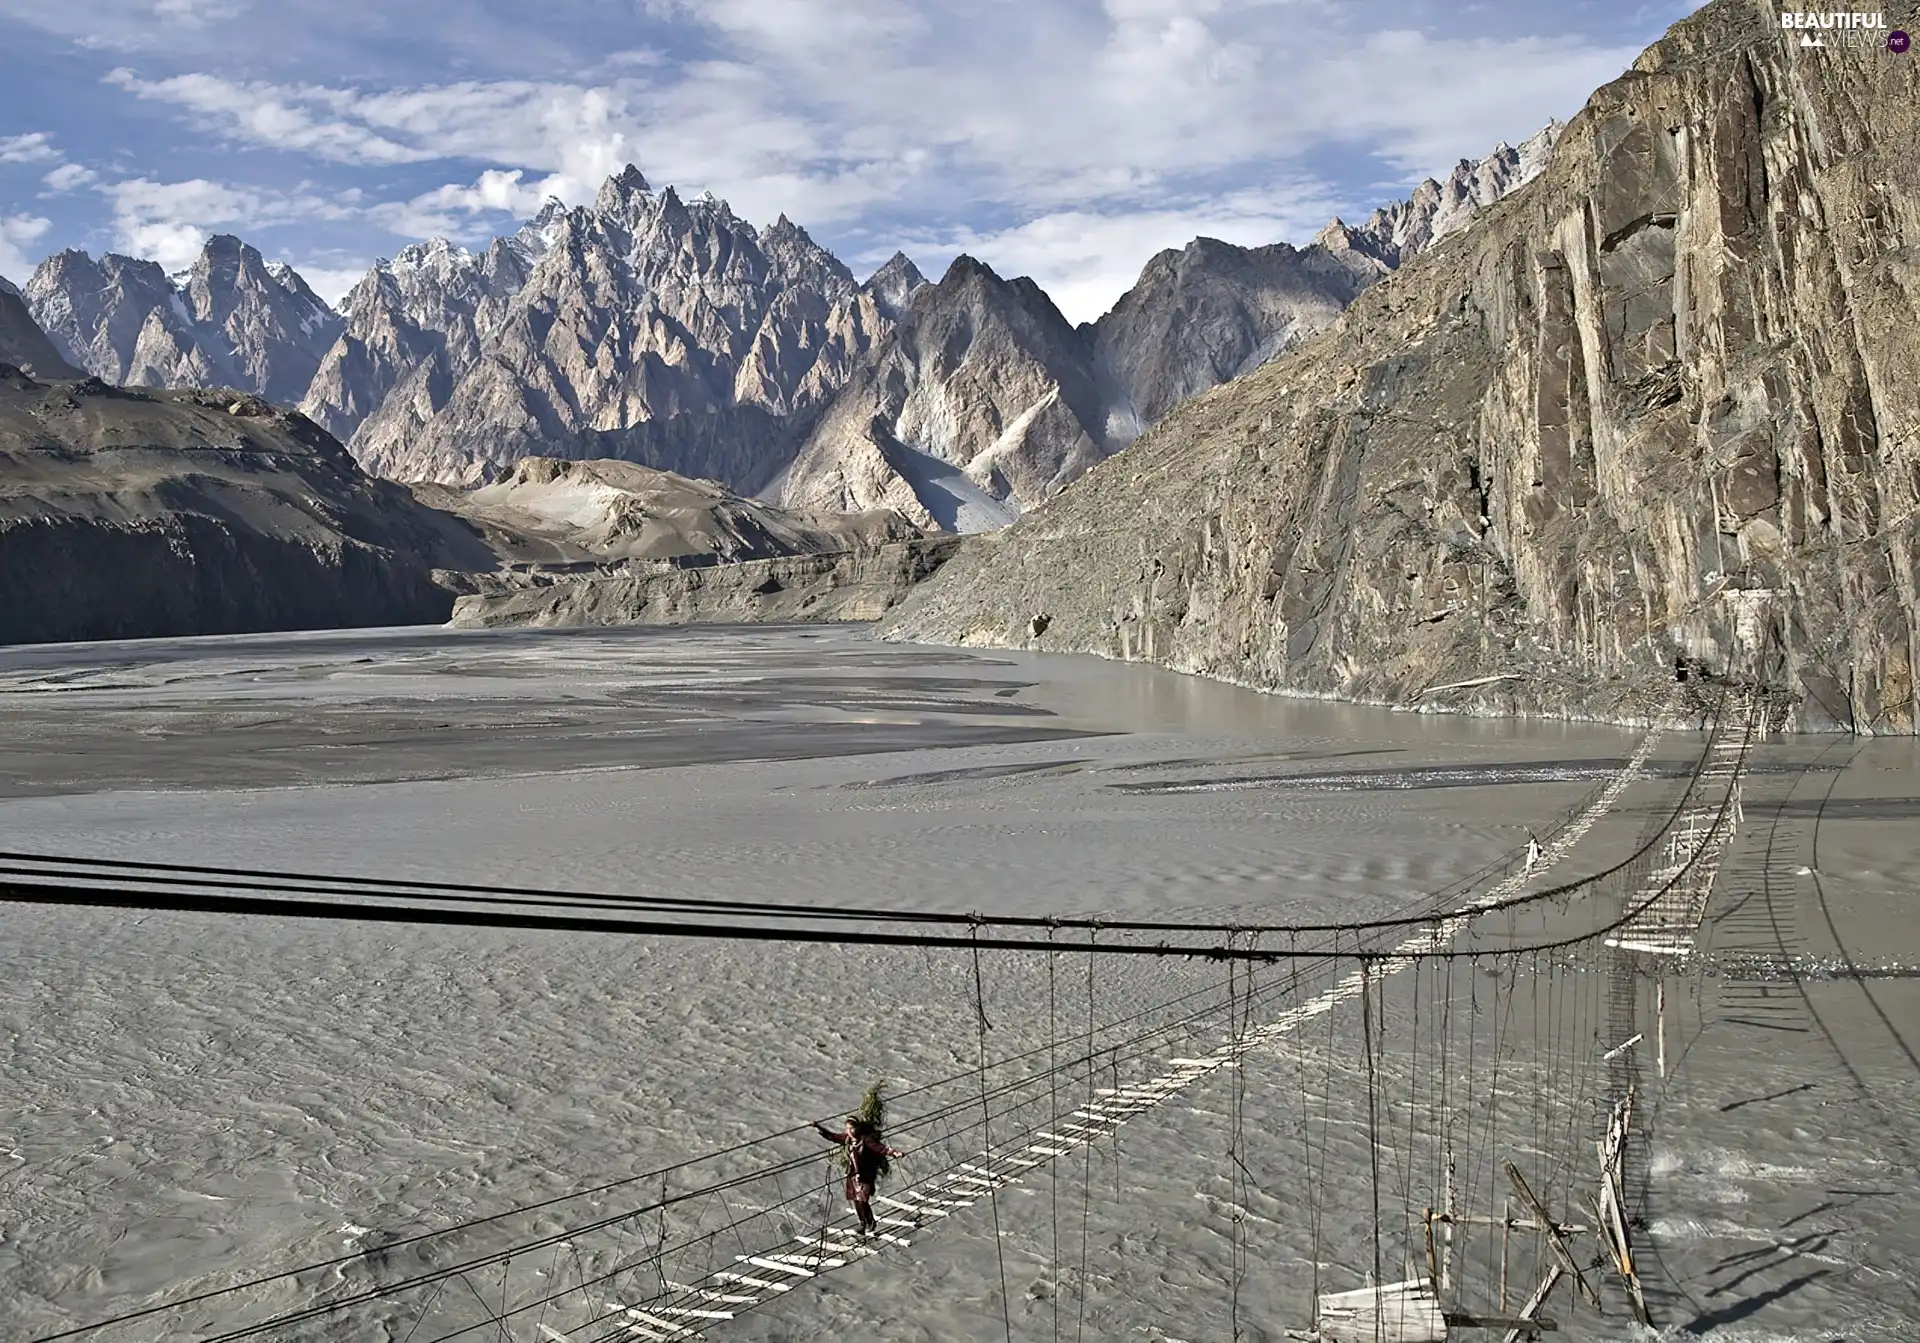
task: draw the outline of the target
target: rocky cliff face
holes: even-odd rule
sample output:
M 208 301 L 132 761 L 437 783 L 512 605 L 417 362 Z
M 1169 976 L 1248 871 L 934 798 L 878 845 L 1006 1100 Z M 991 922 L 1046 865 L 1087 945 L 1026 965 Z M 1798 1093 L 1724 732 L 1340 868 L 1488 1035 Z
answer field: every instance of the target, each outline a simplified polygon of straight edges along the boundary
M 1375 211 L 1356 229 L 1335 218 L 1320 238 L 1323 246 L 1348 249 L 1393 270 L 1446 235 L 1468 225 L 1479 211 L 1502 199 L 1540 174 L 1546 168 L 1565 126 L 1556 119 L 1514 148 L 1501 142 L 1482 161 L 1460 160 L 1444 181 L 1430 178 L 1421 183 L 1407 200 Z
M 23 297 L 9 285 L 0 284 L 0 364 L 9 365 L 39 379 L 80 378 L 82 374 L 67 363 L 45 334 L 33 320 Z
M 497 479 L 522 457 L 617 458 L 721 481 L 738 490 L 758 490 L 783 468 L 793 449 L 794 429 L 839 384 L 889 324 L 875 296 L 863 291 L 840 263 L 784 217 L 758 231 L 710 196 L 684 202 L 671 187 L 657 194 L 631 166 L 605 183 L 592 207 L 558 215 L 542 230 L 544 246 L 520 285 L 495 312 L 474 323 L 473 354 L 451 353 L 417 388 L 398 382 L 384 405 L 356 431 L 350 446 L 369 468 L 396 478 L 468 483 Z
M 392 260 L 380 260 L 343 300 L 344 328 L 322 357 L 301 403 L 301 410 L 345 442 L 375 415 L 382 418 L 366 431 L 370 442 L 402 442 L 444 406 L 454 384 L 474 366 L 484 339 L 495 329 L 567 212 L 560 202 L 551 199 L 527 224 L 477 255 L 440 238 L 404 247 Z
M 67 250 L 40 264 L 23 290 L 35 319 L 74 363 L 110 383 L 140 386 L 233 386 L 286 405 L 300 401 L 342 321 L 289 266 L 266 262 L 256 249 L 228 235 L 211 238 L 190 271 L 171 278 L 155 263 L 108 253 L 97 262 L 85 252 Z
M 335 440 L 302 416 L 276 410 L 257 397 L 230 392 L 113 389 L 97 379 L 47 383 L 0 364 L 0 642 L 32 642 L 436 622 L 449 615 L 454 597 L 432 581 L 434 567 L 490 568 L 493 556 L 454 520 L 419 506 L 400 487 L 365 477 Z
M 1132 289 L 1099 321 L 1074 330 L 1031 280 L 1005 281 L 970 256 L 958 259 L 941 282 L 898 304 L 896 329 L 829 405 L 801 448 L 783 486 L 782 501 L 794 506 L 896 509 L 925 524 L 966 532 L 992 530 L 1044 502 L 1097 462 L 1124 447 L 1180 401 L 1258 368 L 1291 344 L 1328 327 L 1360 291 L 1539 173 L 1562 129 L 1555 122 L 1515 149 L 1502 145 L 1480 163 L 1462 160 L 1443 183 L 1428 179 L 1408 201 L 1377 212 L 1358 230 L 1336 220 L 1310 245 L 1245 248 L 1206 238 L 1153 257 Z
M 1092 369 L 1089 344 L 1030 279 L 1006 281 L 971 256 L 957 258 L 939 284 L 915 291 L 901 312 L 899 327 L 836 397 L 794 461 L 781 497 L 789 506 L 837 509 L 894 508 L 924 525 L 971 531 L 1002 525 L 1021 509 L 1041 502 L 1106 454 L 1105 401 Z
M 886 543 L 853 551 L 809 554 L 700 566 L 630 563 L 590 573 L 514 572 L 474 576 L 472 591 L 458 598 L 451 624 L 463 627 L 535 626 L 572 627 L 612 625 L 877 620 L 951 556 L 960 538 L 946 536 Z
M 503 481 L 466 490 L 422 482 L 410 487 L 420 502 L 465 519 L 508 562 L 571 565 L 627 560 L 672 559 L 729 563 L 811 553 L 834 553 L 919 537 L 920 531 L 892 512 L 852 513 L 793 512 L 739 496 L 716 484 L 619 461 L 568 462 L 542 458 L 523 458 Z
M 1567 126 L 1548 168 L 1529 186 L 1363 294 L 1331 330 L 1244 379 L 1184 404 L 1134 446 L 1007 533 L 975 540 L 898 612 L 892 637 L 1097 652 L 1289 691 L 1471 709 L 1607 716 L 1688 665 L 1770 687 L 1792 702 L 1795 725 L 1912 733 L 1920 528 L 1920 161 L 1912 155 L 1920 69 L 1881 50 L 1798 47 L 1770 12 L 1739 0 L 1719 0 L 1674 28 Z M 1888 24 L 1918 26 L 1909 5 Z
M 1123 445 L 1177 401 L 1247 371 L 1330 321 L 1354 294 L 1535 171 L 1552 144 L 1552 128 L 1521 146 L 1460 167 L 1354 230 L 1337 222 L 1310 247 L 1237 248 L 1206 239 L 1154 258 L 1133 290 L 1098 324 L 1073 330 L 1031 280 L 1006 281 L 966 257 L 935 287 L 898 253 L 863 285 L 785 216 L 757 231 L 712 197 L 684 201 L 670 188 L 657 194 L 632 166 L 607 180 L 591 208 L 571 211 L 552 200 L 526 225 L 477 254 L 435 238 L 376 264 L 334 315 L 292 271 L 230 237 L 213 238 L 191 272 L 170 278 L 151 262 L 67 251 L 42 263 L 27 287 L 33 313 L 74 360 L 109 382 L 153 386 L 238 386 L 302 408 L 373 470 L 393 478 L 465 484 L 499 480 L 523 457 L 617 458 L 778 495 L 795 508 L 900 508 L 924 524 L 975 531 L 1005 524 Z

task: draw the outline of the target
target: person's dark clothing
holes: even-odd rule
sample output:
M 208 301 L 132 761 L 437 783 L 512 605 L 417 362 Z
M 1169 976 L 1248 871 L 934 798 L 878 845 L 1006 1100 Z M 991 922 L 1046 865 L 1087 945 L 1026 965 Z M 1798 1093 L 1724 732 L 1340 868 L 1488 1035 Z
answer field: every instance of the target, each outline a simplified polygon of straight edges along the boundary
M 876 1225 L 869 1205 L 873 1196 L 883 1157 L 901 1155 L 886 1145 L 878 1136 L 870 1131 L 834 1131 L 816 1122 L 814 1126 L 823 1138 L 842 1147 L 847 1156 L 847 1172 L 844 1184 L 845 1197 L 854 1206 L 863 1230 L 871 1231 Z

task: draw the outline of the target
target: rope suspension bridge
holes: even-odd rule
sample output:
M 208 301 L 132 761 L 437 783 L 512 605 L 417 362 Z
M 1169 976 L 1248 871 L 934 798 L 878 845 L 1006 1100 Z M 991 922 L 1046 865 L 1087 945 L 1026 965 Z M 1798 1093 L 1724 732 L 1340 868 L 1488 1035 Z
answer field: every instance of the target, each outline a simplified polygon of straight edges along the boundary
M 264 1276 L 174 1293 L 136 1311 L 43 1335 L 41 1340 L 192 1337 L 211 1343 L 312 1336 L 343 1321 L 376 1321 L 403 1343 L 483 1338 L 581 1343 L 656 1343 L 721 1335 L 730 1322 L 879 1256 L 920 1253 L 987 1202 L 999 1250 L 1000 1191 L 1052 1176 L 1052 1265 L 1063 1276 L 1057 1172 L 1076 1156 L 1090 1184 L 1092 1151 L 1184 1094 L 1224 1078 L 1228 1086 L 1231 1334 L 1242 1336 L 1240 1292 L 1251 1261 L 1245 1210 L 1256 1181 L 1243 1117 L 1250 1074 L 1292 1079 L 1298 1096 L 1291 1138 L 1310 1244 L 1296 1257 L 1310 1280 L 1296 1337 L 1330 1343 L 1438 1343 L 1455 1331 L 1492 1330 L 1510 1343 L 1555 1327 L 1545 1310 L 1564 1281 L 1585 1308 L 1650 1316 L 1633 1242 L 1633 1152 L 1646 1138 L 1639 1065 L 1650 1026 L 1664 1076 L 1664 973 L 1688 956 L 1740 811 L 1741 782 L 1764 719 L 1756 698 L 1730 691 L 1715 710 L 1700 758 L 1624 857 L 1558 881 L 1647 771 L 1663 735 L 1651 728 L 1622 767 L 1538 842 L 1388 918 L 1271 925 L 984 915 L 596 894 L 0 853 L 0 900 L 87 907 L 950 950 L 971 959 L 976 1066 L 895 1092 L 888 1140 L 911 1145 L 910 1180 L 877 1195 L 875 1235 L 833 1212 L 835 1175 L 805 1128 L 783 1130 L 581 1191 Z M 1049 1005 L 1045 1045 L 991 1057 L 983 954 L 1042 957 Z M 1223 966 L 1224 979 L 1117 1018 L 1095 1014 L 1096 966 L 1113 957 L 1190 957 Z M 1328 1211 L 1367 1209 L 1357 1285 L 1323 1291 L 1322 1268 L 1357 1247 L 1326 1244 Z M 1060 1026 L 1059 967 L 1083 962 L 1086 1005 L 1076 1026 Z M 1087 1208 L 1083 1191 L 1079 1296 L 1084 1328 Z M 1000 1259 L 1000 1312 L 1009 1340 L 1015 1329 Z M 1511 1283 L 1517 1252 L 1533 1281 Z M 1579 1209 L 1552 1207 L 1590 1186 Z

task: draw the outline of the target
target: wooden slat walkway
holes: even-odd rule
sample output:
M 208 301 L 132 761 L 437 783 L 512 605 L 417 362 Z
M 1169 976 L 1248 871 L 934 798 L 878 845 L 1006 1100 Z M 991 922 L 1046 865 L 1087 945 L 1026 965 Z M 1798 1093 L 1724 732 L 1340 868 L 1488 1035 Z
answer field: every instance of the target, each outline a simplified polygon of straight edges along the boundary
M 1246 1053 L 1273 1043 L 1366 991 L 1368 984 L 1413 965 L 1418 953 L 1446 947 L 1479 911 L 1512 898 L 1556 865 L 1614 806 L 1642 772 L 1663 733 L 1657 726 L 1648 732 L 1629 761 L 1579 816 L 1554 836 L 1533 865 L 1502 880 L 1456 914 L 1404 940 L 1365 971 L 1354 970 L 1311 999 L 1201 1056 L 1170 1058 L 1161 1074 L 1127 1086 L 1096 1088 L 1093 1098 L 1007 1143 L 981 1151 L 953 1169 L 873 1199 L 883 1234 L 863 1241 L 851 1216 L 829 1223 L 819 1233 L 791 1240 L 757 1254 L 735 1254 L 736 1268 L 717 1271 L 694 1283 L 665 1283 L 666 1292 L 636 1305 L 610 1300 L 606 1308 L 627 1317 L 610 1335 L 601 1327 L 590 1338 L 631 1343 L 656 1343 L 703 1338 L 717 1325 L 778 1298 L 798 1286 L 890 1250 L 905 1250 L 944 1221 L 1055 1159 L 1072 1154 L 1113 1134 L 1121 1125 L 1160 1106 L 1203 1079 L 1235 1066 Z
M 1737 700 L 1732 715 L 1737 728 L 1722 732 L 1710 748 L 1701 795 L 1675 822 L 1660 862 L 1649 874 L 1646 888 L 1630 902 L 1647 904 L 1605 945 L 1640 954 L 1679 958 L 1691 956 L 1727 847 L 1743 818 L 1740 793 L 1750 741 L 1763 733 L 1763 708 L 1750 693 Z

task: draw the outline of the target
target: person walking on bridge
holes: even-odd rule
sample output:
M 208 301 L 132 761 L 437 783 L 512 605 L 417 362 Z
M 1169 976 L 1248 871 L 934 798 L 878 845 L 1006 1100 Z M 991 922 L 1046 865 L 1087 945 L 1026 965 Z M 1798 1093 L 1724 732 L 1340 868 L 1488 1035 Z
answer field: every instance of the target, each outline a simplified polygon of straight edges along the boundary
M 826 1141 L 842 1145 L 846 1161 L 845 1196 L 856 1212 L 862 1235 L 872 1235 L 876 1229 L 876 1221 L 870 1205 L 877 1183 L 888 1171 L 888 1159 L 906 1154 L 885 1144 L 878 1126 L 856 1116 L 849 1116 L 841 1130 L 835 1131 L 816 1121 L 812 1125 Z

